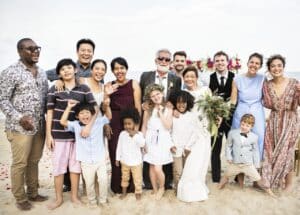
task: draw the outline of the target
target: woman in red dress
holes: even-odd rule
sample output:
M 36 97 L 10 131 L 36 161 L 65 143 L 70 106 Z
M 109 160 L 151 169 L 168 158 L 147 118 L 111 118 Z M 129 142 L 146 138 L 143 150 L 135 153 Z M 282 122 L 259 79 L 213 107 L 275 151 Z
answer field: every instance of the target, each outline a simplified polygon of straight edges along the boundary
M 141 90 L 139 85 L 137 81 L 127 79 L 126 76 L 128 69 L 128 65 L 126 60 L 122 57 L 118 57 L 113 59 L 111 63 L 111 69 L 116 79 L 116 80 L 111 82 L 106 85 L 108 89 L 115 91 L 110 95 L 110 106 L 112 114 L 112 118 L 110 124 L 112 131 L 111 137 L 109 141 L 109 152 L 111 161 L 112 169 L 111 188 L 114 193 L 122 193 L 121 182 L 121 168 L 115 165 L 116 151 L 118 141 L 119 133 L 123 130 L 123 126 L 120 119 L 120 112 L 124 109 L 134 107 L 138 109 L 139 113 L 141 113 Z M 131 182 L 128 188 L 128 192 L 134 192 L 134 186 L 131 179 Z

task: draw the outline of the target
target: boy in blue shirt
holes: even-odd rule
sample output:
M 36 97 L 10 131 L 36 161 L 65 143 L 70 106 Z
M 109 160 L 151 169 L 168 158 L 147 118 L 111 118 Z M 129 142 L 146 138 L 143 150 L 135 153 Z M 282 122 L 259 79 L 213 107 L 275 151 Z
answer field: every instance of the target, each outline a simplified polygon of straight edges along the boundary
M 68 100 L 68 105 L 63 114 L 61 118 L 60 122 L 67 130 L 75 133 L 76 147 L 76 160 L 80 161 L 82 172 L 84 178 L 86 183 L 87 195 L 89 202 L 89 207 L 97 207 L 97 202 L 95 188 L 95 176 L 97 175 L 99 186 L 100 193 L 99 196 L 99 203 L 104 204 L 107 202 L 108 178 L 106 166 L 105 153 L 105 148 L 103 140 L 103 126 L 109 123 L 109 119 L 105 116 L 99 117 L 93 117 L 95 110 L 93 105 L 89 104 L 79 104 L 79 105 L 75 112 L 76 118 L 79 120 L 72 121 L 68 121 L 68 117 L 73 107 L 75 107 L 78 102 L 75 100 Z M 90 137 L 83 138 L 80 134 L 84 126 L 88 125 L 92 120 L 95 120 L 91 129 Z

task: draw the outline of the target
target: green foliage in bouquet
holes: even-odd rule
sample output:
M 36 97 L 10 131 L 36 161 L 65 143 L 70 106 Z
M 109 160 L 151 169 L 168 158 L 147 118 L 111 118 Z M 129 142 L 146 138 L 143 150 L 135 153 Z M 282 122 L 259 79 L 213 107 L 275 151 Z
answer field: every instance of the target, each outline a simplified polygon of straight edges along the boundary
M 222 97 L 216 95 L 212 95 L 208 94 L 204 96 L 204 98 L 197 101 L 196 102 L 198 106 L 198 110 L 202 109 L 203 111 L 206 115 L 209 121 L 209 131 L 213 137 L 213 141 L 212 148 L 214 147 L 218 133 L 218 127 L 217 123 L 220 118 L 222 118 L 222 120 L 227 120 L 230 118 L 231 114 L 232 106 L 230 102 L 231 101 L 224 101 Z

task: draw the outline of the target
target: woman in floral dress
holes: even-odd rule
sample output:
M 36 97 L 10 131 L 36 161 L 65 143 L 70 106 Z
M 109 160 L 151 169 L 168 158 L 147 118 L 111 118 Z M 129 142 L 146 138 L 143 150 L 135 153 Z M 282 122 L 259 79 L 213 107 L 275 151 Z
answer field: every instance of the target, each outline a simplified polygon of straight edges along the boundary
M 294 153 L 296 140 L 299 134 L 300 128 L 300 122 L 299 117 L 297 114 L 297 109 L 300 104 L 300 97 L 299 82 L 295 79 L 284 77 L 283 73 L 285 65 L 285 58 L 280 55 L 275 55 L 268 58 L 267 65 L 268 69 L 273 78 L 272 80 L 266 81 L 263 86 L 263 102 L 265 107 L 271 110 L 270 116 L 267 125 L 264 143 L 264 160 L 262 170 L 262 177 L 265 187 L 269 190 L 279 188 L 284 183 L 284 189 L 288 192 L 290 192 L 292 187 L 292 176 Z

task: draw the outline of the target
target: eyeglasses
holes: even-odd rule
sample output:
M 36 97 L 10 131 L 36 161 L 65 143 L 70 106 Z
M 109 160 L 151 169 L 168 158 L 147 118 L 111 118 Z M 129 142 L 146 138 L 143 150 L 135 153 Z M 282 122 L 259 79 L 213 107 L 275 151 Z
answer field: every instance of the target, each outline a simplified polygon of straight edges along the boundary
M 169 58 L 162 57 L 158 57 L 157 59 L 162 62 L 162 61 L 169 62 L 172 60 Z
M 37 51 L 40 52 L 41 51 L 41 47 L 39 46 L 31 46 L 27 47 L 23 47 L 20 49 L 24 49 L 29 51 L 33 53 L 33 52 Z

